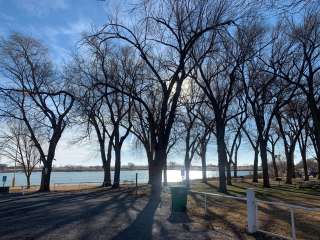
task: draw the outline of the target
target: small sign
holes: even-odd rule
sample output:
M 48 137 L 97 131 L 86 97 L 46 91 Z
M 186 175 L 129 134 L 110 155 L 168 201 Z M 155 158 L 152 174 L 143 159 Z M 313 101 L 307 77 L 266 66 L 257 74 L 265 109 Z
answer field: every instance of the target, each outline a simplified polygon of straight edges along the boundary
M 3 176 L 2 179 L 3 185 L 4 187 L 6 180 L 7 182 L 7 176 Z
M 181 168 L 181 177 L 184 177 L 185 175 L 185 169 L 183 168 Z

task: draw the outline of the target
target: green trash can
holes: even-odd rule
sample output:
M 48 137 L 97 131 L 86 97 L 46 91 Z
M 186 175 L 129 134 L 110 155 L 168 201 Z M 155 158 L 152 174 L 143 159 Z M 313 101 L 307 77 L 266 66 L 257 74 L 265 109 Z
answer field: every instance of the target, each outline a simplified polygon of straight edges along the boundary
M 183 212 L 186 210 L 187 200 L 188 188 L 185 186 L 174 186 L 170 188 L 171 190 L 171 208 L 172 212 Z

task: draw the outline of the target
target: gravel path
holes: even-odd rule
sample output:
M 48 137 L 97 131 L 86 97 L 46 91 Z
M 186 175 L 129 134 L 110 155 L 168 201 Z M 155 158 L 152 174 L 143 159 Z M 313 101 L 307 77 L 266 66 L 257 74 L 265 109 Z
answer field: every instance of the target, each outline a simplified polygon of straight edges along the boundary
M 234 234 L 215 230 L 207 230 L 204 226 L 203 219 L 199 219 L 183 214 L 170 216 L 170 206 L 168 198 L 160 203 L 155 200 L 149 199 L 145 196 L 136 197 L 132 189 L 127 188 L 123 188 L 119 190 L 103 189 L 98 189 L 76 192 L 55 192 L 42 194 L 38 193 L 21 196 L 12 194 L 0 196 L 0 239 L 96 239 L 123 239 L 127 240 L 134 239 L 194 239 L 198 240 L 205 239 L 236 239 Z

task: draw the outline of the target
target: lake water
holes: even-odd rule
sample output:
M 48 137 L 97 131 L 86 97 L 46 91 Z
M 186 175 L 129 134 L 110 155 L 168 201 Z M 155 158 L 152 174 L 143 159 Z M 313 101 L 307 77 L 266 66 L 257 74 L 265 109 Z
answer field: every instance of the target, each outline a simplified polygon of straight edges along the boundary
M 83 171 L 79 172 L 52 172 L 51 179 L 51 184 L 58 183 L 75 183 L 96 182 L 102 183 L 103 179 L 103 171 Z M 138 174 L 138 183 L 146 183 L 148 180 L 148 170 L 122 170 L 120 176 L 121 182 L 130 181 L 135 181 L 136 172 Z M 178 182 L 182 181 L 181 173 L 180 170 L 168 170 L 167 173 L 168 182 Z M 21 186 L 26 185 L 26 178 L 23 172 L 16 172 L 16 186 Z M 39 185 L 41 178 L 41 172 L 34 172 L 31 176 L 31 185 Z M 202 172 L 199 170 L 191 170 L 190 173 L 190 179 L 202 179 Z M 13 173 L 0 173 L 0 181 L 2 181 L 2 176 L 7 176 L 7 180 L 6 185 L 11 185 L 12 181 Z M 218 177 L 218 172 L 216 171 L 207 171 L 207 177 Z M 238 171 L 238 176 L 245 176 L 251 173 L 248 171 Z M 113 178 L 113 171 L 112 173 L 112 180 Z

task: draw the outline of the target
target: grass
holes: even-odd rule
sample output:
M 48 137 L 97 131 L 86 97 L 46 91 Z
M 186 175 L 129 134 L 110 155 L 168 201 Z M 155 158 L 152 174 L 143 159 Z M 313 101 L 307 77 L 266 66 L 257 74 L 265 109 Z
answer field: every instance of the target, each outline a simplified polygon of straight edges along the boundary
M 293 185 L 282 184 L 280 185 L 276 182 L 271 182 L 271 188 L 263 188 L 261 183 L 253 183 L 249 180 L 244 180 L 244 182 L 234 182 L 232 186 L 228 186 L 228 195 L 237 196 L 245 196 L 247 188 L 254 188 L 256 194 L 256 198 L 262 200 L 280 202 L 308 207 L 320 208 L 320 189 L 298 189 Z M 212 196 L 207 198 L 208 207 L 206 219 L 207 218 L 211 228 L 219 228 L 234 232 L 238 234 L 238 238 L 245 239 L 249 237 L 245 232 L 246 226 L 246 203 L 242 201 L 216 197 Z M 273 205 L 259 203 L 258 208 L 259 227 L 264 230 L 289 237 L 291 233 L 290 218 L 290 211 L 285 207 L 281 207 Z M 297 239 L 320 239 L 320 212 L 308 212 L 301 210 L 295 210 L 295 220 Z M 188 201 L 188 208 L 191 214 L 198 215 L 204 215 L 204 203 L 203 196 L 196 194 L 190 194 Z M 218 188 L 217 181 L 210 180 L 206 184 L 195 180 L 191 186 L 191 190 L 216 193 Z

